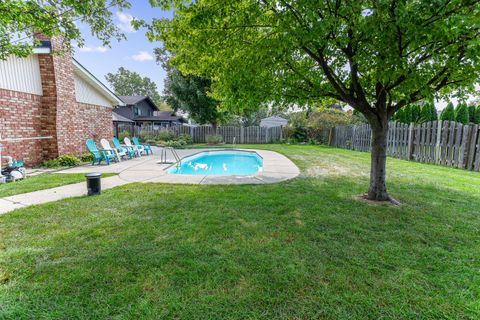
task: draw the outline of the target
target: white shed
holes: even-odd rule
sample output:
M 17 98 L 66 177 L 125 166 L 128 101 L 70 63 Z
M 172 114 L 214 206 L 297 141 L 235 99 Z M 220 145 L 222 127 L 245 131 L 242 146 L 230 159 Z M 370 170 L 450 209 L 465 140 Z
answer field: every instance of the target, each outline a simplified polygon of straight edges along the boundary
M 260 125 L 262 127 L 279 127 L 279 126 L 283 127 L 287 125 L 288 122 L 289 121 L 279 116 L 275 115 L 275 116 L 268 117 L 261 120 Z

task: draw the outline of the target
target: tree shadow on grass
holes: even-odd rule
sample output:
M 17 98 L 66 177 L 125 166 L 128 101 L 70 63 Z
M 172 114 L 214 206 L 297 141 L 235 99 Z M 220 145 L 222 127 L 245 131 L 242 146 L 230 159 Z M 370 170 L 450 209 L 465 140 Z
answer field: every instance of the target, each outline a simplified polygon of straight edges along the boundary
M 188 186 L 149 184 L 135 184 L 109 190 L 99 197 L 77 198 L 25 209 L 0 217 L 2 244 L 0 250 L 1 283 L 0 288 L 0 315 L 4 318 L 222 318 L 407 318 L 474 317 L 478 311 L 475 307 L 479 295 L 478 260 L 480 222 L 478 216 L 480 195 L 418 184 L 392 183 L 392 190 L 404 203 L 403 207 L 374 206 L 356 201 L 351 197 L 364 191 L 366 181 L 358 178 L 332 177 L 323 179 L 300 178 L 286 183 L 255 186 Z

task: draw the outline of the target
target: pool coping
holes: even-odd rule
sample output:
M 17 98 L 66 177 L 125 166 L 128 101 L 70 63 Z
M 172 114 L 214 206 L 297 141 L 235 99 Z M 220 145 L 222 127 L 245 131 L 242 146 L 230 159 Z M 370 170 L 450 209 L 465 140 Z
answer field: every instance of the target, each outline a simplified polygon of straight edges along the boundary
M 202 175 L 172 174 L 168 173 L 164 170 L 172 165 L 172 163 L 162 169 L 163 174 L 139 182 L 182 184 L 216 184 L 220 185 L 239 184 L 265 184 L 276 183 L 292 179 L 299 175 L 300 171 L 296 165 L 288 158 L 276 152 L 268 150 L 233 148 L 220 149 L 218 148 L 208 148 L 204 149 L 190 149 L 191 152 L 181 157 L 181 159 L 200 153 L 210 151 L 238 151 L 255 152 L 263 159 L 263 171 L 252 175 Z M 121 179 L 131 179 L 130 174 L 124 173 L 120 173 Z

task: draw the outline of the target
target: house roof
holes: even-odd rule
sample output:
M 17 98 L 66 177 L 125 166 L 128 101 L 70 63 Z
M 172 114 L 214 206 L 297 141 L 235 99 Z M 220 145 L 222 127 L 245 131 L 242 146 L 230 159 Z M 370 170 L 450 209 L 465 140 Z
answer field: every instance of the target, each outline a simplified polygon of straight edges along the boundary
M 124 122 L 133 123 L 135 122 L 131 120 L 121 115 L 120 115 L 114 111 L 113 113 L 112 111 L 112 118 L 114 122 Z
M 123 106 L 125 105 L 122 100 L 118 97 L 107 87 L 101 82 L 91 73 L 83 66 L 76 60 L 72 58 L 74 68 L 74 72 L 79 76 L 86 81 L 104 95 L 108 100 L 112 102 L 112 105 L 118 105 Z
M 178 121 L 182 122 L 184 119 L 181 117 L 177 116 L 171 112 L 165 111 L 157 111 L 154 116 L 142 116 L 136 117 L 135 116 L 134 121 Z
M 268 117 L 261 120 L 260 125 L 260 126 L 265 127 L 273 127 L 286 125 L 288 122 L 288 120 L 287 120 L 282 117 L 275 115 L 274 116 Z
M 288 121 L 282 117 L 278 116 L 279 115 L 275 115 L 270 117 L 264 118 L 261 120 L 271 120 L 284 122 L 282 121 Z
M 149 96 L 119 96 L 120 99 L 127 105 L 135 105 L 145 100 L 147 100 L 155 109 L 159 110 L 158 106 L 157 106 Z

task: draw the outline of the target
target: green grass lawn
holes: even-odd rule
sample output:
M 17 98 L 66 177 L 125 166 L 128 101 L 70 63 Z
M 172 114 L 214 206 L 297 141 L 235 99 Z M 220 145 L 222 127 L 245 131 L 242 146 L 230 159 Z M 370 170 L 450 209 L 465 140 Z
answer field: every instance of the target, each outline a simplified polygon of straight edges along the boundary
M 81 197 L 18 210 L 0 217 L 0 319 L 319 319 L 479 319 L 480 312 L 480 174 L 442 167 L 388 159 L 389 189 L 393 196 L 403 202 L 403 206 L 373 205 L 353 199 L 368 188 L 369 154 L 316 146 L 257 146 L 277 151 L 289 156 L 302 170 L 302 177 L 280 184 L 262 185 L 206 186 L 151 184 L 132 184 L 108 190 L 98 197 Z
M 29 192 L 47 189 L 80 182 L 85 181 L 85 177 L 83 173 L 61 174 L 48 173 L 44 173 L 39 175 L 33 176 L 26 179 L 10 183 L 4 184 L 0 184 L 0 198 Z M 111 175 L 112 174 L 103 174 L 104 177 Z

